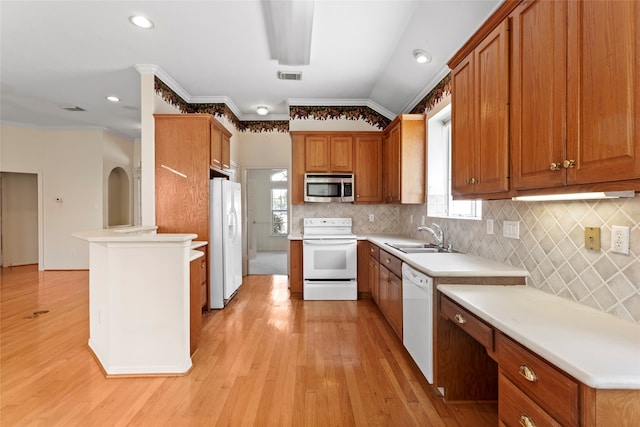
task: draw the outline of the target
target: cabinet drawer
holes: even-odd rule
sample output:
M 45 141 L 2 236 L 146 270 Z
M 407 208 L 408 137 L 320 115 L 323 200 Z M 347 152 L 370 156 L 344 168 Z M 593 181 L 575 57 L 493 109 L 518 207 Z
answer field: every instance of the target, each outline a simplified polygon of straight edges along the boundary
M 499 376 L 499 391 L 498 414 L 501 424 L 509 427 L 532 426 L 541 426 L 562 427 L 559 423 L 532 400 L 528 397 L 501 373 Z
M 578 425 L 578 383 L 568 376 L 550 364 L 501 333 L 497 335 L 497 346 L 498 362 L 502 373 L 520 389 L 563 425 L 568 426 Z
M 379 252 L 379 260 L 382 266 L 383 265 L 399 278 L 403 277 L 402 276 L 402 261 L 398 258 L 392 255 L 385 251 L 380 249 Z
M 441 313 L 444 317 L 450 320 L 490 351 L 493 352 L 494 348 L 494 331 L 492 327 L 488 325 L 453 301 L 443 295 L 440 295 Z
M 369 246 L 369 255 L 376 259 L 377 260 L 379 260 L 379 255 L 380 251 L 378 246 L 372 243 L 370 243 Z

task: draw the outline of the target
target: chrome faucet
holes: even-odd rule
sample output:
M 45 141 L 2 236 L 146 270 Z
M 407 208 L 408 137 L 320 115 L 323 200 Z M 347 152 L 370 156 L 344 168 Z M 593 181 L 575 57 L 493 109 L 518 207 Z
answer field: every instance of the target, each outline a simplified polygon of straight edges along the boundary
M 444 248 L 444 242 L 445 238 L 443 229 L 436 223 L 432 223 L 433 227 L 437 230 L 437 234 L 432 228 L 422 225 L 418 226 L 417 229 L 419 231 L 425 231 L 429 232 L 436 242 L 440 248 Z

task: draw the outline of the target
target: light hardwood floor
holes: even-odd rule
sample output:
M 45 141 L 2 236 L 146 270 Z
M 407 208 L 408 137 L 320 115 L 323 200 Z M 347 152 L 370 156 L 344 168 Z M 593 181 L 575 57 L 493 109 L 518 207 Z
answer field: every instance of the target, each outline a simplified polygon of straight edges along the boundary
M 35 266 L 2 268 L 1 283 L 1 406 L 0 425 L 5 426 L 433 426 L 497 426 L 496 404 L 453 405 L 445 403 L 421 375 L 395 335 L 371 300 L 329 302 L 289 300 L 286 276 L 247 276 L 235 299 L 224 310 L 205 313 L 199 351 L 194 355 L 192 372 L 183 377 L 105 378 L 88 349 L 88 271 L 56 271 L 38 272 Z M 40 309 L 50 312 L 34 316 Z

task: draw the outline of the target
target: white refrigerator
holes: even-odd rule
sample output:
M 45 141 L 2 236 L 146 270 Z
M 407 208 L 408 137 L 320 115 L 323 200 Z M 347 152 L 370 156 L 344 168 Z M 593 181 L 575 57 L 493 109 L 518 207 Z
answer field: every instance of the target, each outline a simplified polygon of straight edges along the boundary
M 222 309 L 235 294 L 242 282 L 242 238 L 241 215 L 241 184 L 222 178 L 215 178 L 210 181 L 210 264 L 210 309 Z

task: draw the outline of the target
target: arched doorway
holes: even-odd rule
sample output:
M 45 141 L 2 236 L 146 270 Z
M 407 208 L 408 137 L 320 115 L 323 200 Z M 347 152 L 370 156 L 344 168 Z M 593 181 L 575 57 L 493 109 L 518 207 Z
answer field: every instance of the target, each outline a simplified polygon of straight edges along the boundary
M 130 180 L 125 170 L 120 167 L 116 167 L 109 173 L 108 184 L 108 227 L 131 225 L 130 186 Z

